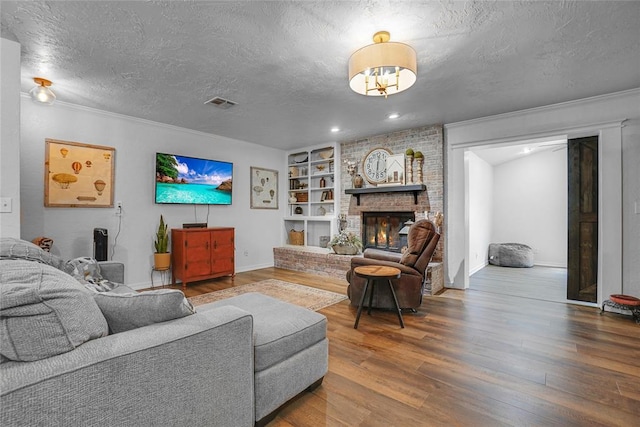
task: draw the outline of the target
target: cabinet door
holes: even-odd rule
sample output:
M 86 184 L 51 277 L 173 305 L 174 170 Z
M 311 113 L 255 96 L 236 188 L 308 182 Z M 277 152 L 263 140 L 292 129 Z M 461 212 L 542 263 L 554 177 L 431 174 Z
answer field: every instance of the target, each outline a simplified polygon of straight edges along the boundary
M 234 234 L 233 230 L 219 230 L 212 232 L 213 246 L 211 256 L 211 267 L 213 273 L 223 273 L 227 272 L 232 273 L 234 272 Z
M 185 244 L 185 273 L 187 277 L 193 277 L 207 275 L 211 273 L 210 252 L 211 243 L 210 240 L 210 233 L 206 232 L 189 232 L 186 237 Z

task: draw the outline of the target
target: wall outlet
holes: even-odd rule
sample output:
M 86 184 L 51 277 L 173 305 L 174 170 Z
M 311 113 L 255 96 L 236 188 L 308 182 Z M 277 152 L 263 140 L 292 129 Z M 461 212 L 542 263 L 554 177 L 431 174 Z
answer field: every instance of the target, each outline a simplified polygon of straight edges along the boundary
M 245 257 L 248 257 L 249 255 L 249 251 L 247 250 L 245 250 L 243 254 L 244 254 Z
M 4 197 L 0 198 L 0 212 L 4 213 L 8 213 L 12 212 L 12 199 L 9 197 Z
M 123 212 L 123 205 L 122 201 L 117 201 L 116 204 L 116 216 L 122 216 Z

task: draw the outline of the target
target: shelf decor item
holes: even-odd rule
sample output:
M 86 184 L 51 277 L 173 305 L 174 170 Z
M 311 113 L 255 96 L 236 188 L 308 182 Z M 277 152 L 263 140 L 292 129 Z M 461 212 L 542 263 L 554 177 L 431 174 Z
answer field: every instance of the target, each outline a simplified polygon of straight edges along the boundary
M 414 154 L 414 150 L 410 148 L 408 149 L 407 149 L 405 153 L 406 157 L 406 185 L 409 185 L 413 183 L 413 168 Z
M 169 269 L 171 257 L 171 255 L 168 250 L 169 237 L 168 232 L 168 225 L 164 221 L 163 217 L 161 214 L 159 226 L 156 234 L 154 244 L 155 251 L 154 256 L 154 270 L 165 270 Z
M 278 209 L 278 200 L 279 196 L 278 191 L 278 171 L 251 166 L 250 169 L 250 209 Z
M 293 229 L 289 231 L 289 243 L 292 245 L 304 246 L 304 230 L 296 231 L 298 230 Z
M 329 243 L 329 244 L 336 254 L 341 255 L 356 255 L 362 250 L 363 246 L 361 240 L 352 232 L 342 231 L 333 237 Z
M 418 151 L 414 154 L 417 164 L 417 168 L 416 173 L 417 171 L 416 183 L 419 184 L 423 184 L 423 173 L 424 157 L 422 152 Z
M 392 154 L 388 149 L 379 147 L 373 149 L 367 153 L 363 160 L 363 168 L 364 178 L 370 183 L 374 185 L 386 182 L 387 177 L 386 170 L 386 158 Z

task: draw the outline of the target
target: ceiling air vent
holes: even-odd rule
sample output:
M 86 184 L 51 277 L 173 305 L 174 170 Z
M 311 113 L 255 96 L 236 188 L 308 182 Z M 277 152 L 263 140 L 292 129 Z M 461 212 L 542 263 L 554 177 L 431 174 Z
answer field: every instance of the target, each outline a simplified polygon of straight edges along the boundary
M 224 109 L 228 109 L 236 105 L 237 105 L 237 103 L 220 97 L 215 97 L 205 102 L 204 104 L 211 104 L 219 108 Z

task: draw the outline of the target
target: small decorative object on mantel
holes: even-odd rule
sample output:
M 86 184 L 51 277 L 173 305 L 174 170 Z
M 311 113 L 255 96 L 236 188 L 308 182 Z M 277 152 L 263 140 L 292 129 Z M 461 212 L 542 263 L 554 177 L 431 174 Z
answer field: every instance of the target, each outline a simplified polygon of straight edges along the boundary
M 417 171 L 416 169 L 417 174 L 416 181 L 415 183 L 419 184 L 423 184 L 423 171 L 424 157 L 422 152 L 418 151 L 414 153 L 414 154 L 417 164 Z
M 339 234 L 335 235 L 329 243 L 329 246 L 331 246 L 335 253 L 339 255 L 356 255 L 362 250 L 363 246 L 361 240 L 352 232 L 348 232 L 343 230 Z
M 352 188 L 355 188 L 355 181 L 354 183 L 356 173 L 357 171 L 357 163 L 354 161 L 345 161 L 347 165 L 347 171 L 348 173 L 351 177 Z
M 410 149 L 407 149 L 405 153 L 406 157 L 406 184 L 409 185 L 413 183 L 413 167 L 414 153 L 413 149 L 409 148 Z
M 359 174 L 357 174 L 353 179 L 353 184 L 354 188 L 361 188 L 363 187 L 364 181 L 363 177 Z
M 397 154 L 395 155 L 389 155 L 386 160 L 386 169 L 385 167 L 386 175 L 386 185 L 405 185 L 405 154 Z

